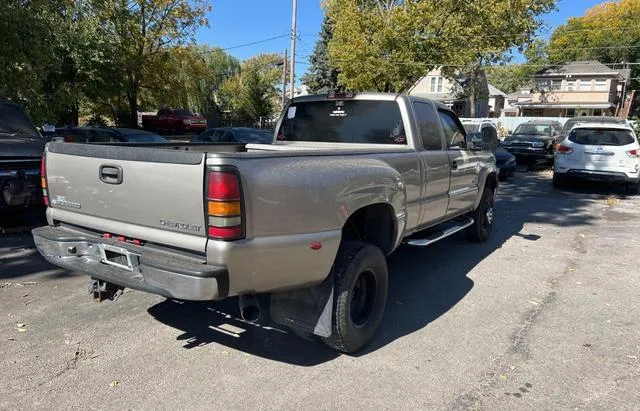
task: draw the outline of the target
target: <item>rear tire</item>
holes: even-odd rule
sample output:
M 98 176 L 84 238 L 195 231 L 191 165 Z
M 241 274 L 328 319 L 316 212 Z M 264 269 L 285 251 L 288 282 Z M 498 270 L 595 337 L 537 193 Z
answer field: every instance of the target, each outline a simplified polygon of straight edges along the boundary
M 555 173 L 553 175 L 553 187 L 556 189 L 563 189 L 567 187 L 567 179 L 565 176 L 561 176 Z
M 494 207 L 495 203 L 494 191 L 491 187 L 485 186 L 480 203 L 476 209 L 469 216 L 474 219 L 474 224 L 467 228 L 467 234 L 470 241 L 477 243 L 481 243 L 487 241 L 491 235 L 493 229 L 493 225 L 495 217 L 495 211 Z
M 386 304 L 388 288 L 388 272 L 385 257 L 379 248 L 367 243 L 356 241 L 347 241 L 342 244 L 340 248 L 332 269 L 332 273 L 334 281 L 334 299 L 332 323 L 332 335 L 327 338 L 322 338 L 323 342 L 336 350 L 346 353 L 352 353 L 364 347 L 374 336 L 382 320 Z

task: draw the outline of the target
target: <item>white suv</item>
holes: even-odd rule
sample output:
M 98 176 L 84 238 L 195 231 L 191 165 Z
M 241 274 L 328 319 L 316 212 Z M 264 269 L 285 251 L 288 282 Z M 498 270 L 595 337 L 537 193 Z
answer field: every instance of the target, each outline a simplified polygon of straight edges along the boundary
M 623 124 L 595 124 L 583 123 L 575 126 L 558 147 L 555 154 L 553 182 L 555 187 L 562 187 L 570 179 L 580 179 L 606 181 L 626 184 L 627 192 L 631 194 L 637 194 L 640 182 L 640 144 L 632 128 Z

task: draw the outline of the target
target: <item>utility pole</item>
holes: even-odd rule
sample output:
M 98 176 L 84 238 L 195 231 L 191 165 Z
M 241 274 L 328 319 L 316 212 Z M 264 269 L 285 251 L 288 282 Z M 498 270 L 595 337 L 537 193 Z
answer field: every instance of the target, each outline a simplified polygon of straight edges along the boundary
M 282 77 L 282 88 L 283 86 L 282 95 L 282 106 L 284 107 L 286 103 L 286 99 L 287 77 L 287 49 L 285 49 L 284 54 L 284 58 L 282 66 L 283 66 Z
M 297 4 L 297 0 L 293 0 L 292 24 L 291 35 L 291 47 L 292 51 L 291 55 L 290 80 L 290 97 L 293 99 L 295 91 L 295 56 L 296 36 Z

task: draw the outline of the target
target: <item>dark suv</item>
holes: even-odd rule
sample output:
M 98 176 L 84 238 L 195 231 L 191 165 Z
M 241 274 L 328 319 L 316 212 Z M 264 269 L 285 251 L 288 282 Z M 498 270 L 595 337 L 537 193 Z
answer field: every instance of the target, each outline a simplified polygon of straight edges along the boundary
M 502 146 L 520 161 L 525 160 L 533 161 L 540 160 L 553 160 L 556 144 L 561 141 L 560 132 L 562 129 L 562 124 L 554 120 L 531 120 L 518 125 L 513 133 L 502 141 Z
M 40 185 L 40 171 L 41 161 L 46 141 L 32 123 L 29 118 L 20 106 L 8 100 L 0 100 L 0 217 L 14 216 L 17 212 L 22 213 L 28 209 L 32 210 L 37 213 L 44 211 L 44 202 Z M 5 224 L 0 220 L 0 226 Z

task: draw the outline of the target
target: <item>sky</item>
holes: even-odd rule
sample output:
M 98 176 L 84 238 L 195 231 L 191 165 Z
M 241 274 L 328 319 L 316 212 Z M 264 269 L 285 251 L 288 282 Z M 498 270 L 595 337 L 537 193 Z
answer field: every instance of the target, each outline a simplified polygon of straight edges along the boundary
M 283 53 L 286 48 L 290 54 L 291 49 L 290 39 L 292 11 L 292 0 L 212 0 L 212 10 L 208 15 L 209 27 L 200 29 L 196 37 L 197 43 L 226 48 L 230 48 L 227 52 L 242 60 L 260 53 Z M 323 18 L 323 13 L 319 0 L 298 0 L 297 28 L 300 38 L 296 45 L 296 77 L 303 75 L 308 67 L 307 60 L 313 49 Z M 557 10 L 544 17 L 543 20 L 548 29 L 541 31 L 541 37 L 547 39 L 555 27 L 564 23 L 571 17 L 582 16 L 587 9 L 604 2 L 603 0 L 558 0 Z M 273 38 L 279 36 L 283 37 L 250 45 L 245 44 Z

